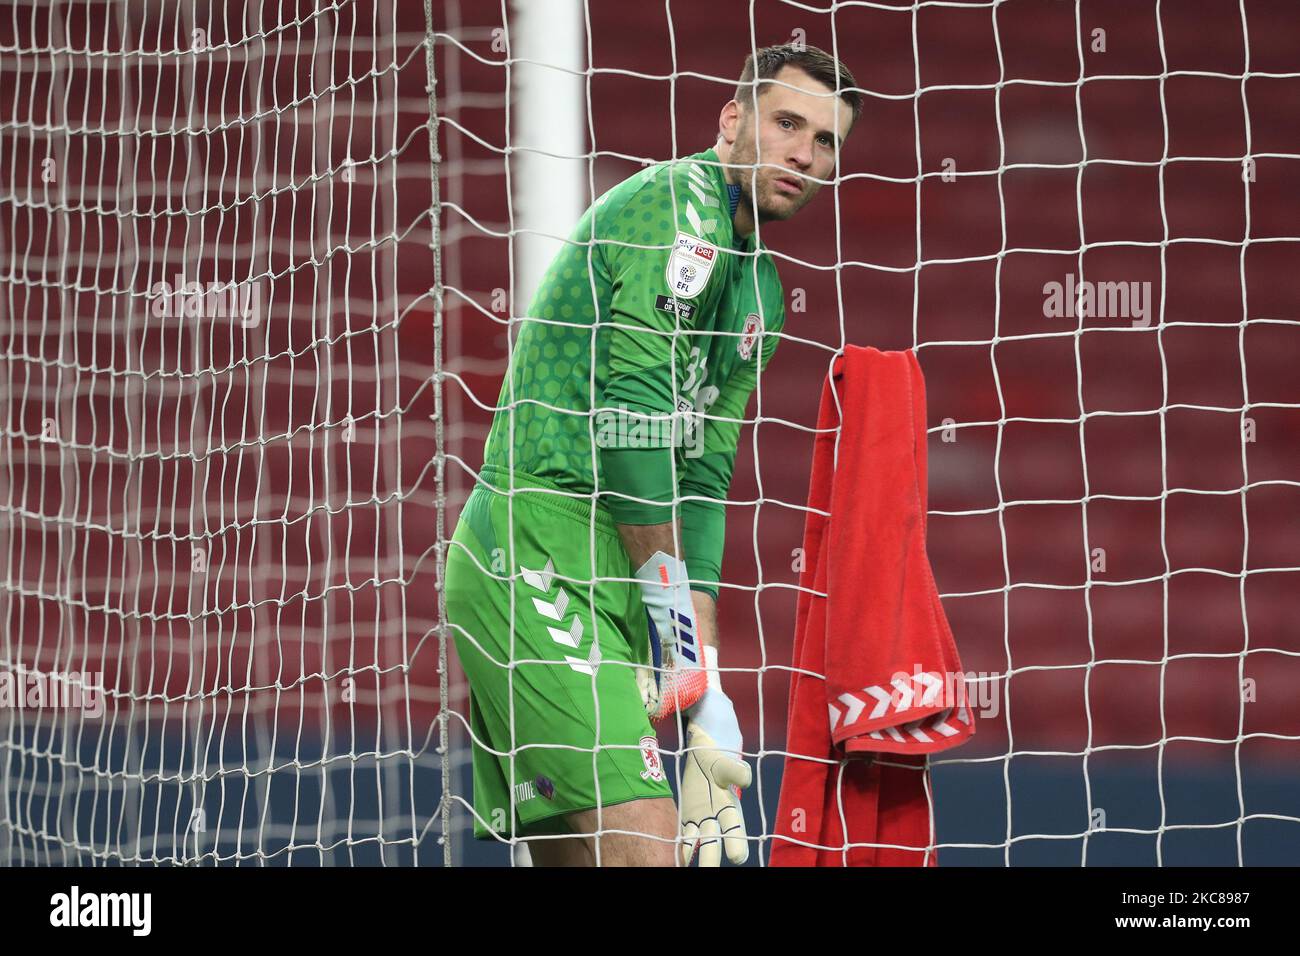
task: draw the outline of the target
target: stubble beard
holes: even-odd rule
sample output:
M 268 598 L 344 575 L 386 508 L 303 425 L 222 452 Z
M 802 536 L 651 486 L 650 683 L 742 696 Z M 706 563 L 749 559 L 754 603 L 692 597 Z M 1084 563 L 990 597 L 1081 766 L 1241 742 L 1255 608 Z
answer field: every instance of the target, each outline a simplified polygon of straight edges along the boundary
M 765 170 L 757 165 L 758 157 L 751 123 L 741 130 L 739 141 L 745 143 L 745 148 L 733 152 L 731 163 L 740 168 L 736 170 L 741 192 L 740 201 L 746 205 L 755 221 L 760 223 L 790 219 L 807 200 L 806 195 L 799 197 L 803 200 L 799 205 L 775 207 L 771 204 L 762 202 L 765 188 L 774 189 L 773 180 L 761 178 Z M 754 195 L 754 183 L 758 184 L 759 196 Z

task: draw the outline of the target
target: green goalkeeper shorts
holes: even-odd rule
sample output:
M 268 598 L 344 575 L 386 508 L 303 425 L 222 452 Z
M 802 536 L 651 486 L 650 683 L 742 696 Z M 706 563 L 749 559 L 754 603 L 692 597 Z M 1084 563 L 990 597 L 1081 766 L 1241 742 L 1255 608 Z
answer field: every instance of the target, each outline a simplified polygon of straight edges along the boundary
M 612 516 L 585 501 L 560 494 L 558 487 L 542 479 L 517 473 L 511 495 L 507 473 L 486 465 L 461 514 L 448 551 L 446 573 L 447 620 L 470 685 L 475 837 L 520 836 L 569 832 L 562 815 L 633 800 L 672 796 L 635 680 L 635 666 L 650 663 L 646 613 Z

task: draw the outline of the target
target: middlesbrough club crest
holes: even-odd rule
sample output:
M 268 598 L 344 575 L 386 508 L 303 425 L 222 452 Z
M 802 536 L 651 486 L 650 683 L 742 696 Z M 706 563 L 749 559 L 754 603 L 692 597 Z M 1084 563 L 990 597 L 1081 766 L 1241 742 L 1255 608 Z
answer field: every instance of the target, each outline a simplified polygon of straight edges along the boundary
M 646 768 L 640 775 L 643 780 L 647 779 L 657 781 L 665 780 L 664 773 L 657 745 L 657 740 L 655 736 L 648 735 L 640 738 L 640 747 L 642 758 Z
M 747 361 L 750 357 L 762 327 L 760 316 L 756 313 L 750 313 L 745 320 L 742 333 L 738 343 L 738 352 L 742 360 Z

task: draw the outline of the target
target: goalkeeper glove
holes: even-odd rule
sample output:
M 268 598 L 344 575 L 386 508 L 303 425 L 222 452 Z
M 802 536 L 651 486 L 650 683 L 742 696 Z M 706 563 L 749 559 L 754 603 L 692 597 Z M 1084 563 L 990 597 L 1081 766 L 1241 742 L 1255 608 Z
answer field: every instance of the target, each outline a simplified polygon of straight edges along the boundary
M 742 739 L 733 704 L 721 689 L 716 670 L 716 647 L 704 648 L 709 685 L 702 699 L 688 712 L 686 763 L 681 785 L 682 863 L 687 866 L 695 850 L 699 848 L 701 867 L 719 867 L 723 848 L 732 864 L 741 865 L 748 859 L 748 845 L 740 801 L 741 791 L 752 783 L 752 770 L 742 756 Z
M 686 565 L 678 558 L 659 550 L 636 572 L 647 617 L 653 668 L 639 667 L 636 672 L 636 679 L 647 714 L 656 721 L 680 710 L 684 711 L 699 701 L 706 689 L 707 679 L 700 659 Z

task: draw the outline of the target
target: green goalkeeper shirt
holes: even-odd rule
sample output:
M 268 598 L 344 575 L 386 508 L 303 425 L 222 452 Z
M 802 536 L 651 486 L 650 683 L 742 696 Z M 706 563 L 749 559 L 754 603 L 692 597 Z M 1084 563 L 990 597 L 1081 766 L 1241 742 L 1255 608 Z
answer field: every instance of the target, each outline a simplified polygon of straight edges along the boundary
M 694 588 L 718 594 L 727 491 L 731 482 L 741 424 L 759 376 L 777 347 L 785 316 L 782 288 L 770 254 L 751 237 L 738 237 L 734 232 L 725 178 L 714 148 L 675 161 L 649 166 L 611 189 L 589 207 L 549 266 L 520 325 L 485 449 L 485 463 L 510 473 L 536 476 L 593 499 L 619 523 L 647 525 L 672 521 L 675 506 L 681 519 L 683 554 Z

